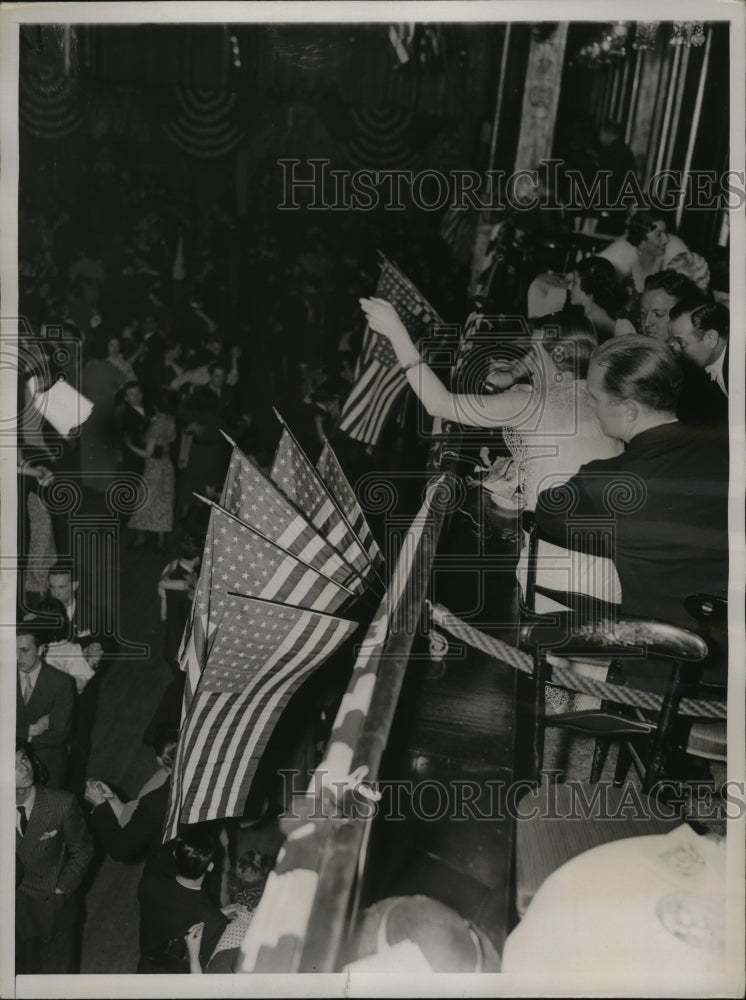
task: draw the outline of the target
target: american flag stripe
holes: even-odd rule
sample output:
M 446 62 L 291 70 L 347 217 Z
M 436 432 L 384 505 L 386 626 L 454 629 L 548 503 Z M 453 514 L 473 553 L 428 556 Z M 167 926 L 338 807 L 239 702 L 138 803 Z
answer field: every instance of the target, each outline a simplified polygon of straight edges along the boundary
M 261 707 L 248 704 L 250 693 L 241 697 L 244 704 L 238 706 L 240 713 L 233 728 L 233 736 L 226 748 L 222 766 L 214 779 L 225 791 L 220 803 L 218 815 L 231 816 L 242 810 L 245 796 L 248 792 L 247 777 L 253 758 L 258 759 L 269 736 L 269 722 L 287 702 L 289 695 L 314 668 L 329 657 L 347 633 L 343 622 L 330 632 L 325 622 L 319 621 L 310 629 L 298 630 L 306 633 L 304 643 L 302 634 L 298 634 L 297 641 L 303 642 L 294 658 L 283 666 L 275 681 L 275 690 L 262 694 Z M 251 735 L 247 746 L 242 747 L 242 734 L 251 723 Z M 196 796 L 193 808 L 204 814 L 205 804 Z M 210 789 L 204 781 L 200 790 L 203 794 Z
M 365 549 L 348 524 L 345 515 L 315 468 L 307 458 L 285 424 L 274 458 L 270 475 L 271 479 L 290 501 L 303 508 L 311 522 L 333 547 L 343 554 L 343 558 L 365 579 L 374 569 Z
M 392 347 L 386 338 L 373 332 L 366 326 L 362 349 L 358 359 L 355 383 L 342 409 L 338 428 L 354 439 L 370 445 L 376 445 L 400 394 L 406 390 L 407 382 Z M 376 288 L 376 295 L 390 302 L 396 309 L 414 342 L 418 342 L 426 335 L 431 324 L 443 322 L 415 287 L 390 260 L 381 255 L 382 265 Z
M 304 514 L 296 508 L 277 486 L 234 443 L 231 459 L 220 502 L 221 507 L 266 538 L 338 582 L 358 590 L 364 586 L 353 567 L 349 565 L 327 540 L 322 537 Z
M 172 792 L 163 840 L 175 837 L 179 822 L 192 823 L 241 813 L 259 759 L 279 715 L 303 679 L 335 651 L 356 628 L 356 623 L 317 612 L 231 593 L 220 596 L 221 614 L 202 680 L 180 734 L 172 782 Z
M 348 481 L 336 455 L 327 441 L 323 448 L 317 464 L 318 471 L 344 511 L 354 532 L 376 566 L 381 567 L 383 563 L 383 557 L 352 487 Z

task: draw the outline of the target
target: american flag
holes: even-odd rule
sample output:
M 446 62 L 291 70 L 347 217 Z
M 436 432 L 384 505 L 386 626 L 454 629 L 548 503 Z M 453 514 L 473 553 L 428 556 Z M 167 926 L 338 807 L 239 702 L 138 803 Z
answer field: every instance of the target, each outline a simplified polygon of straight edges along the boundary
M 365 578 L 374 570 L 366 551 L 351 529 L 345 517 L 317 471 L 303 452 L 288 428 L 284 426 L 270 473 L 271 479 L 290 500 L 305 512 L 311 522 L 333 547 Z
M 328 443 L 325 443 L 317 463 L 317 471 L 343 511 L 353 531 L 367 552 L 369 557 L 377 569 L 381 568 L 384 562 L 382 553 L 372 533 L 360 504 L 334 452 Z
M 218 621 L 202 679 L 180 733 L 163 836 L 164 843 L 177 835 L 179 823 L 194 823 L 241 814 L 258 763 L 278 719 L 293 693 L 311 672 L 323 663 L 356 629 L 357 623 L 276 602 L 264 601 L 233 594 L 219 594 L 213 602 Z
M 184 710 L 188 709 L 201 678 L 203 668 L 217 625 L 213 609 L 226 592 L 232 591 L 269 600 L 276 599 L 310 610 L 333 612 L 352 596 L 350 590 L 318 572 L 255 531 L 215 504 L 211 512 L 202 564 L 192 608 L 191 621 L 185 633 L 180 660 L 181 669 L 186 671 Z
M 365 585 L 360 576 L 316 530 L 305 517 L 261 471 L 250 459 L 234 446 L 220 502 L 221 506 L 246 523 L 259 533 L 325 575 L 354 591 L 363 589 Z
M 342 409 L 339 428 L 354 439 L 369 445 L 377 444 L 389 415 L 408 383 L 389 341 L 366 326 L 355 375 L 356 381 Z M 433 323 L 439 324 L 443 321 L 416 288 L 398 269 L 395 265 L 382 255 L 383 261 L 375 295 L 392 303 L 415 344 L 425 336 Z

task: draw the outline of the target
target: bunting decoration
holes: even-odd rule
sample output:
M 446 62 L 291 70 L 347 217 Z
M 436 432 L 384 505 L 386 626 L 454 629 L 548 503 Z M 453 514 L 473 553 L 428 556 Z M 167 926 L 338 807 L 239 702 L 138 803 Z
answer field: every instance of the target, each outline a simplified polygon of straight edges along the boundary
M 339 801 L 349 789 L 360 789 L 363 782 L 376 780 L 377 775 L 369 775 L 367 766 L 356 755 L 388 636 L 399 628 L 407 614 L 405 597 L 407 584 L 416 561 L 422 557 L 422 543 L 432 530 L 432 500 L 444 478 L 440 477 L 429 484 L 423 505 L 407 532 L 387 591 L 361 644 L 350 682 L 335 719 L 326 753 L 311 779 L 306 793 L 307 807 L 295 806 L 299 815 L 312 817 L 324 815 L 322 790 Z M 330 824 L 301 821 L 289 834 L 274 869 L 270 874 L 250 928 L 243 942 L 237 971 L 250 972 L 289 971 L 297 959 L 308 929 L 319 879 L 318 871 L 329 845 L 323 838 L 329 834 Z
M 199 578 L 179 654 L 180 666 L 186 675 L 182 716 L 163 840 L 173 839 L 182 824 L 241 815 L 260 758 L 286 704 L 302 682 L 354 633 L 358 621 L 333 614 L 363 595 L 383 558 L 335 456 L 329 448 L 323 466 L 334 493 L 303 453 L 286 426 L 269 478 L 226 436 L 234 448 L 219 503 L 204 500 L 211 508 Z
M 246 136 L 246 132 L 233 121 L 237 99 L 237 94 L 220 90 L 176 88 L 177 112 L 171 121 L 163 126 L 165 135 L 183 151 L 194 157 L 215 159 L 224 156 L 236 148 Z
M 387 420 L 408 384 L 394 352 L 387 339 L 366 327 L 361 352 L 355 374 L 356 381 L 342 409 L 339 428 L 352 438 L 368 445 L 377 445 Z M 419 342 L 427 335 L 433 325 L 443 324 L 440 317 L 414 286 L 391 261 L 382 255 L 382 267 L 374 295 L 392 303 L 414 342 Z

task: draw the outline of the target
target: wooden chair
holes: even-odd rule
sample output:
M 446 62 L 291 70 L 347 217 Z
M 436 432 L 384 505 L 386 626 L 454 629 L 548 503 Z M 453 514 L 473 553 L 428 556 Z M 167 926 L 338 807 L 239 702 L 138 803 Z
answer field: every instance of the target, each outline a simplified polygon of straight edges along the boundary
M 524 514 L 524 526 L 529 532 L 529 558 L 526 596 L 518 643 L 533 655 L 532 756 L 532 781 L 540 783 L 544 752 L 544 733 L 547 726 L 564 729 L 596 738 L 596 745 L 590 778 L 591 782 L 599 781 L 609 744 L 617 740 L 620 745 L 614 783 L 621 784 L 633 763 L 641 776 L 643 791 L 648 792 L 663 775 L 665 758 L 673 746 L 674 726 L 682 697 L 696 689 L 709 649 L 704 637 L 677 625 L 623 614 L 617 606 L 590 598 L 586 595 L 553 591 L 536 584 L 536 556 L 538 536 L 534 517 Z M 597 709 L 545 715 L 545 686 L 552 678 L 551 656 L 574 661 L 608 659 L 610 664 L 606 680 L 612 683 L 633 650 L 636 658 L 670 664 L 670 672 L 660 709 L 653 712 L 619 705 L 607 700 Z M 538 592 L 567 607 L 568 611 L 539 616 L 535 611 L 535 598 Z

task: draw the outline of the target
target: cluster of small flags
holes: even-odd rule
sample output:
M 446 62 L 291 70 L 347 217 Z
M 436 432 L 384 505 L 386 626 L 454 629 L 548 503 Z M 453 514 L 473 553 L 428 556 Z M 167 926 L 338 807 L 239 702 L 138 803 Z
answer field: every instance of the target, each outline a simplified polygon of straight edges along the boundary
M 186 672 L 183 712 L 163 841 L 173 839 L 182 825 L 241 815 L 259 761 L 282 711 L 301 683 L 353 634 L 359 623 L 334 614 L 380 583 L 383 558 L 354 493 L 333 451 L 326 445 L 316 469 L 307 458 L 286 425 L 268 476 L 234 445 L 220 503 L 212 503 L 200 574 L 180 653 L 181 668 Z

